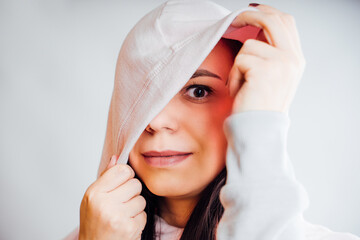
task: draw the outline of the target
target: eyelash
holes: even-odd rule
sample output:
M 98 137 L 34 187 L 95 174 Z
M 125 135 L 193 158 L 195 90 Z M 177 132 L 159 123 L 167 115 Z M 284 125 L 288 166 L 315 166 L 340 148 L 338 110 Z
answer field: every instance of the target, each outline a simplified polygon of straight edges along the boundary
M 196 101 L 200 101 L 207 97 L 211 96 L 213 94 L 214 90 L 210 87 L 205 85 L 199 84 L 194 81 L 193 84 L 187 87 L 186 86 L 185 93 L 185 94 L 191 89 L 201 88 L 205 90 L 208 93 L 203 97 L 199 98 L 195 97 L 190 97 L 191 99 L 195 99 Z

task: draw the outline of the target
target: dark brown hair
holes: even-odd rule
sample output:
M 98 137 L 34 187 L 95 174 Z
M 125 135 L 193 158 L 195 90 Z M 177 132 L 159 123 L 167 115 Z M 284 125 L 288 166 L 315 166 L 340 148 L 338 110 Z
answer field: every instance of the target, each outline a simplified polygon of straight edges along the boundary
M 200 199 L 190 216 L 190 217 L 185 227 L 180 240 L 187 240 L 191 239 L 202 240 L 216 240 L 216 228 L 218 223 L 223 215 L 224 209 L 220 201 L 219 196 L 221 188 L 225 185 L 227 175 L 226 166 L 202 192 Z M 156 240 L 155 231 L 155 214 L 159 215 L 158 210 L 159 209 L 158 202 L 159 197 L 150 192 L 149 190 L 139 177 L 135 176 L 137 178 L 141 181 L 143 187 L 141 194 L 146 200 L 146 206 L 145 211 L 147 214 L 147 222 L 141 236 L 141 240 Z M 229 46 L 234 58 L 242 46 L 242 43 L 235 40 L 225 39 L 220 39 L 223 41 Z

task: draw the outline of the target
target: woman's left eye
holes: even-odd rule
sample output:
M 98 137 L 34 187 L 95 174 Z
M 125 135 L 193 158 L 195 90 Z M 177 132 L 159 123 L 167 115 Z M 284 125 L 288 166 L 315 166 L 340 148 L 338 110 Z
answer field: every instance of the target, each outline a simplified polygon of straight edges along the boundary
M 192 98 L 198 100 L 202 100 L 202 99 L 207 97 L 213 93 L 213 90 L 209 87 L 205 85 L 194 84 L 186 88 L 186 92 L 185 94 L 190 96 Z

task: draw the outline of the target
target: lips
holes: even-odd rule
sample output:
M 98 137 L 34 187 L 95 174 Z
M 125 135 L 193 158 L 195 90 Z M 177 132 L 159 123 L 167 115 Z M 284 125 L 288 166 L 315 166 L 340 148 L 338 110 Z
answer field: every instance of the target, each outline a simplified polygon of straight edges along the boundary
M 177 164 L 183 161 L 193 154 L 190 152 L 184 152 L 174 151 L 166 150 L 168 151 L 163 151 L 159 152 L 155 151 L 150 151 L 142 153 L 147 164 L 148 164 L 153 167 L 169 167 Z
M 167 157 L 179 155 L 183 155 L 192 154 L 189 152 L 183 152 L 168 150 L 164 151 L 160 151 L 162 152 L 154 151 L 150 151 L 142 153 L 143 156 L 146 157 Z

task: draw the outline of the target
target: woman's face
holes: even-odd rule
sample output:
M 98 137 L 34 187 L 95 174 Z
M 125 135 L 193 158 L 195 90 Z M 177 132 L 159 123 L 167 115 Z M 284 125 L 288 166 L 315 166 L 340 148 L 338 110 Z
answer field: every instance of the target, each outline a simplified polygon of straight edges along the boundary
M 233 100 L 230 96 L 227 81 L 228 75 L 233 63 L 233 56 L 230 49 L 221 39 L 198 69 L 191 79 L 186 84 L 172 99 L 166 106 L 149 124 L 137 141 L 130 153 L 129 160 L 131 166 L 139 177 L 153 194 L 166 197 L 195 197 L 216 177 L 225 166 L 227 142 L 223 130 L 223 122 L 231 113 Z M 157 165 L 156 159 L 152 165 L 148 163 L 142 153 L 150 151 L 165 151 L 169 150 L 192 153 L 186 159 L 171 165 Z

